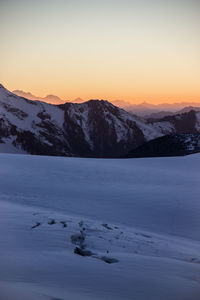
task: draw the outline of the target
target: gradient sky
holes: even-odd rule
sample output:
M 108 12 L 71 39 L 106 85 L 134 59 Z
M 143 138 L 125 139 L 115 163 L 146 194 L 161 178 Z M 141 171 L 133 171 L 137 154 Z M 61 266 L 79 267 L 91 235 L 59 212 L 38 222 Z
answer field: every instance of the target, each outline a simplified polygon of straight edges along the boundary
M 106 99 L 111 100 L 122 99 L 136 103 L 147 101 L 153 103 L 183 101 L 200 101 L 200 0 L 98 0 L 0 0 L 0 34 L 1 38 L 0 57 L 0 82 L 10 90 L 19 89 L 30 92 L 38 96 L 43 96 L 52 93 L 69 100 L 79 97 L 86 99 Z

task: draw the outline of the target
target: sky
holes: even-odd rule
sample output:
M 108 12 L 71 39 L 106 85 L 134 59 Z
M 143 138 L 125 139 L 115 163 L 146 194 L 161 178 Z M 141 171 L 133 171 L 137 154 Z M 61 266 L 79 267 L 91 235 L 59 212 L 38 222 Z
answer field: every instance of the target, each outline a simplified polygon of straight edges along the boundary
M 135 104 L 145 101 L 155 104 L 165 102 L 200 101 L 200 0 L 98 0 L 0 0 L 0 35 L 1 39 L 0 56 L 0 83 L 10 90 L 19 89 L 42 97 L 48 94 L 54 94 L 65 100 L 70 100 L 80 97 L 86 100 L 90 99 L 125 100 Z

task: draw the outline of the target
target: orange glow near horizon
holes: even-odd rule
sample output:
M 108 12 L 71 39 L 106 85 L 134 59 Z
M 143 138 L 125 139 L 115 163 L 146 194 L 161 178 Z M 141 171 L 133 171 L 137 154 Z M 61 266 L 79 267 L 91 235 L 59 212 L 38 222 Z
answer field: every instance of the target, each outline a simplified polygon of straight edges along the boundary
M 80 0 L 75 1 L 69 0 L 47 1 L 3 0 L 0 5 L 0 14 L 2 25 L 0 29 L 2 45 L 0 51 L 1 66 L 0 71 L 0 82 L 11 91 L 17 89 L 42 97 L 52 93 L 64 100 L 71 100 L 80 97 L 86 100 L 93 99 L 122 100 L 137 104 L 145 101 L 153 104 L 181 102 L 200 102 L 200 43 L 199 39 L 200 17 L 200 3 L 195 0 L 181 0 L 168 1 L 144 0 L 140 1 L 130 0 L 119 1 L 107 0 L 98 1 Z

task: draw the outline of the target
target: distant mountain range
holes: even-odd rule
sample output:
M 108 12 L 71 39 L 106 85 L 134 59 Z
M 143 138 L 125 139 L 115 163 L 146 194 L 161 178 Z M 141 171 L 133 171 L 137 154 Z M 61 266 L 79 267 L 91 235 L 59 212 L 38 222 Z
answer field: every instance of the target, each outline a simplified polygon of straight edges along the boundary
M 172 115 L 157 119 L 145 119 L 132 114 L 104 100 L 92 100 L 82 103 L 66 103 L 58 105 L 47 104 L 46 102 L 28 100 L 23 97 L 18 96 L 10 92 L 0 85 L 0 152 L 26 153 L 44 155 L 74 156 L 87 157 L 123 157 L 135 149 L 161 137 L 174 135 L 178 136 L 187 134 L 192 135 L 195 139 L 200 133 L 200 112 L 192 110 L 179 114 Z M 196 145 L 190 153 L 198 151 Z M 189 154 L 184 150 L 181 154 Z M 172 146 L 171 152 L 175 153 Z M 190 143 L 186 145 L 190 147 Z
M 192 109 L 196 110 L 200 110 L 200 103 L 194 102 L 195 103 L 189 102 L 183 102 L 170 104 L 166 103 L 155 105 L 144 102 L 140 104 L 131 104 L 126 102 L 120 101 L 112 101 L 112 103 L 126 110 L 131 113 L 135 114 L 142 117 L 149 118 L 159 118 L 168 115 L 176 114 L 188 111 Z
M 55 95 L 47 95 L 46 97 L 42 97 L 36 96 L 32 94 L 29 92 L 25 92 L 21 90 L 14 90 L 13 93 L 21 97 L 23 97 L 29 100 L 38 101 L 42 101 L 51 104 L 56 104 L 54 105 L 62 104 L 70 101 L 67 100 L 63 100 L 57 96 Z M 80 103 L 84 102 L 84 100 L 80 98 L 77 98 L 72 101 L 74 103 Z
M 200 103 L 183 102 L 171 104 L 165 103 L 156 105 L 147 103 L 148 102 L 144 102 L 140 104 L 132 104 L 129 102 L 122 100 L 112 100 L 114 101 L 110 101 L 113 105 L 117 106 L 131 113 L 147 118 L 161 118 L 165 116 L 170 115 L 176 114 L 188 111 L 192 109 L 196 110 L 200 110 Z M 26 92 L 19 90 L 14 90 L 13 93 L 21 97 L 23 97 L 30 100 L 37 100 L 52 104 L 62 104 L 67 102 L 78 103 L 82 103 L 85 101 L 81 98 L 77 98 L 71 101 L 67 100 L 60 99 L 58 96 L 53 95 L 49 95 L 45 97 L 39 97 L 35 96 L 28 92 Z
M 148 115 L 145 115 L 144 117 L 149 120 L 152 119 L 158 119 L 168 116 L 177 115 L 175 114 L 180 114 L 191 111 L 192 110 L 196 111 L 200 111 L 200 105 L 199 107 L 197 106 L 187 106 L 182 109 L 178 111 L 174 112 L 168 111 L 161 111 L 156 113 L 152 113 Z
M 34 95 L 29 92 L 25 92 L 21 90 L 14 90 L 13 93 L 21 97 L 23 97 L 27 99 L 35 101 L 33 100 L 36 100 L 41 101 L 53 104 L 60 104 L 65 102 L 57 96 L 53 95 L 48 95 L 45 97 L 39 97 Z

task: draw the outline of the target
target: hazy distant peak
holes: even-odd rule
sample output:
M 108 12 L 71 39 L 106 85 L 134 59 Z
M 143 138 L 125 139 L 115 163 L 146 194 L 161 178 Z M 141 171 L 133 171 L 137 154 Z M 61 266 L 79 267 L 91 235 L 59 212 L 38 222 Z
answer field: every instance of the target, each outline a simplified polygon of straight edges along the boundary
M 64 101 L 57 96 L 52 94 L 51 94 L 49 95 L 48 95 L 42 99 L 57 101 L 62 102 Z
M 61 104 L 65 102 L 57 96 L 55 95 L 51 95 L 53 94 L 48 95 L 45 97 L 40 97 L 36 96 L 29 92 L 25 92 L 21 90 L 14 90 L 13 93 L 21 97 L 28 98 L 26 99 L 33 100 L 38 100 L 46 102 L 52 104 Z
M 56 98 L 61 100 L 58 96 L 51 94 L 48 95 L 44 98 Z
M 71 102 L 76 103 L 81 103 L 85 101 L 86 100 L 81 99 L 83 98 L 78 97 L 77 98 L 71 101 Z
M 29 92 L 25 92 L 21 90 L 14 90 L 13 93 L 21 97 L 28 98 L 26 99 L 33 100 L 40 100 L 43 98 L 35 96 L 31 93 Z

